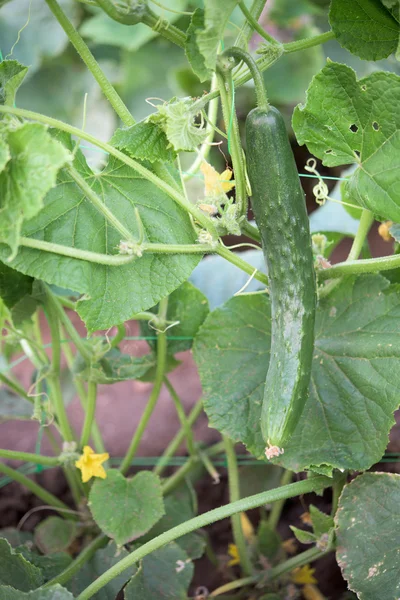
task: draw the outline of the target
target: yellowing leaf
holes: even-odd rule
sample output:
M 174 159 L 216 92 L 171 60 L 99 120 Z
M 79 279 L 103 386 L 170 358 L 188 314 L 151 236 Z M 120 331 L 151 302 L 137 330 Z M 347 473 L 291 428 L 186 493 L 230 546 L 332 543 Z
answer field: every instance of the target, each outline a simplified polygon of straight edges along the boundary
M 88 481 L 93 477 L 97 477 L 104 479 L 108 476 L 102 464 L 103 462 L 107 461 L 109 457 L 109 453 L 95 454 L 91 447 L 85 446 L 82 454 L 78 461 L 75 462 L 75 466 L 81 470 L 82 476 L 82 480 L 84 483 Z
M 326 600 L 325 598 L 318 589 L 315 585 L 310 584 L 306 584 L 303 588 L 302 591 L 302 595 L 303 593 L 304 600 Z
M 210 164 L 204 161 L 201 166 L 201 170 L 204 176 L 205 186 L 205 192 L 206 196 L 218 196 L 226 193 L 233 189 L 235 182 L 231 181 L 232 176 L 232 172 L 230 169 L 226 169 L 223 173 L 219 174 Z
M 302 567 L 295 569 L 292 573 L 292 579 L 293 583 L 300 584 L 314 584 L 318 583 L 314 576 L 315 569 L 310 567 L 310 565 L 306 565 Z

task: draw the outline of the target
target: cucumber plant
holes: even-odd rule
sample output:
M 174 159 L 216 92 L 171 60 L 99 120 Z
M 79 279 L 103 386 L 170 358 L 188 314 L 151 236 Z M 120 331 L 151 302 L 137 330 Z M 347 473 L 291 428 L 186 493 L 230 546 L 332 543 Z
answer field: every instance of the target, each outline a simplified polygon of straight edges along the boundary
M 38 421 L 38 439 L 0 448 L 0 473 L 28 489 L 48 512 L 32 533 L 18 525 L 0 530 L 0 599 L 85 600 L 102 597 L 147 600 L 224 596 L 261 598 L 316 597 L 328 592 L 310 564 L 334 552 L 348 587 L 359 599 L 399 598 L 397 567 L 400 483 L 398 474 L 367 472 L 383 458 L 399 401 L 400 311 L 398 233 L 400 218 L 399 172 L 400 90 L 399 62 L 400 8 L 397 0 L 329 1 L 201 0 L 38 0 L 0 1 L 0 270 L 1 380 L 0 412 L 2 432 L 11 419 Z M 152 383 L 150 395 L 120 461 L 112 457 L 103 439 L 104 425 L 96 414 L 99 386 L 134 380 Z M 164 385 L 181 427 L 150 470 L 139 451 Z M 204 392 L 189 414 L 170 378 L 181 352 L 192 350 Z M 230 502 L 198 515 L 193 483 L 205 472 L 218 482 L 217 460 L 227 467 Z M 326 491 L 330 514 L 311 503 L 304 519 L 309 529 L 290 523 L 295 539 L 283 540 L 278 529 L 286 499 Z M 233 541 L 221 561 L 200 529 L 230 517 Z M 216 589 L 192 587 L 195 561 L 205 553 L 224 574 Z M 36 474 L 52 468 L 62 469 L 70 491 L 67 502 L 51 493 Z M 376 219 L 394 251 L 387 256 L 372 258 L 367 237 Z M 222 440 L 207 448 L 195 440 L 193 428 L 204 411 L 210 426 L 222 433 Z M 64 383 L 67 374 L 85 413 L 79 431 L 73 426 Z M 128 346 L 130 320 L 140 323 L 140 337 L 148 341 L 147 355 L 131 355 Z M 314 194 L 321 206 L 309 217 L 299 174 L 314 178 Z M 346 261 L 333 264 L 332 250 L 345 236 L 353 239 Z M 22 360 L 30 365 L 31 384 L 23 385 L 11 370 Z M 294 159 L 295 137 L 314 162 L 301 167 Z M 238 441 L 246 446 L 251 469 L 234 450 Z M 246 511 L 260 507 L 256 529 Z M 53 454 L 41 452 L 42 436 L 48 437 Z M 227 235 L 238 237 L 238 244 L 227 246 Z M 325 181 L 341 179 L 330 192 Z M 233 252 L 240 245 L 253 247 L 242 253 Z M 51 336 L 49 352 L 42 334 Z M 187 457 L 178 455 L 184 441 Z M 296 543 L 311 546 L 301 552 Z

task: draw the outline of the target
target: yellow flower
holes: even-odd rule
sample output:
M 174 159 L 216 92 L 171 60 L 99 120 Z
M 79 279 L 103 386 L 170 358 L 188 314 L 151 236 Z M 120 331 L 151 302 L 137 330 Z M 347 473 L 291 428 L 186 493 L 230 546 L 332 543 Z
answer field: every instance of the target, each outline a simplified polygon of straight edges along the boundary
M 389 230 L 393 223 L 392 221 L 387 221 L 380 224 L 378 230 L 379 235 L 383 238 L 384 241 L 389 242 L 393 240 L 393 238 Z
M 109 459 L 109 453 L 95 454 L 92 448 L 88 446 L 84 446 L 83 452 L 78 461 L 75 462 L 75 466 L 81 470 L 82 474 L 82 481 L 85 483 L 89 481 L 92 477 L 97 477 L 105 479 L 107 475 L 102 463 Z
M 295 569 L 292 573 L 292 579 L 293 583 L 300 584 L 314 584 L 318 583 L 313 574 L 315 573 L 315 569 L 311 568 L 309 564 L 302 567 Z
M 206 196 L 219 196 L 228 192 L 235 186 L 235 182 L 231 181 L 232 176 L 232 172 L 230 169 L 226 169 L 223 173 L 219 174 L 210 164 L 204 161 L 201 166 L 201 170 L 204 176 L 205 186 L 205 192 Z
M 228 566 L 233 566 L 239 564 L 240 564 L 240 560 L 238 550 L 236 545 L 234 544 L 229 544 L 228 549 L 228 553 L 232 558 L 228 561 Z
M 306 584 L 302 589 L 302 593 L 303 595 L 305 600 L 326 600 L 325 598 L 318 589 L 317 587 L 311 584 Z

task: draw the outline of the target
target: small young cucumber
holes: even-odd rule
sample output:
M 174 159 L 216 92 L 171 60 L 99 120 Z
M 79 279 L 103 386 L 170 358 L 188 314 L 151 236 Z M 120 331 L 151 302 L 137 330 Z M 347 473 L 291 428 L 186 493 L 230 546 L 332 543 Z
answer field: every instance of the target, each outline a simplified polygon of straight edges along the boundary
M 252 208 L 261 236 L 263 249 L 268 269 L 272 319 L 272 331 L 269 367 L 266 379 L 262 409 L 261 426 L 263 437 L 267 445 L 266 454 L 268 459 L 283 453 L 285 444 L 294 430 L 302 413 L 308 394 L 313 353 L 316 298 L 316 286 L 308 218 L 302 189 L 283 117 L 275 107 L 253 109 L 246 119 L 247 166 L 252 192 Z

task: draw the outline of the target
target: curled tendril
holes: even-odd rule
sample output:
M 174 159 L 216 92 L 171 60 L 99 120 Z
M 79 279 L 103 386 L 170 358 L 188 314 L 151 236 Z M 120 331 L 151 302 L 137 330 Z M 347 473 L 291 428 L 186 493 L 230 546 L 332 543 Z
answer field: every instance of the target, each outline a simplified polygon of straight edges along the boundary
M 315 197 L 316 201 L 319 205 L 324 205 L 328 197 L 329 191 L 328 187 L 323 180 L 321 176 L 317 170 L 316 167 L 317 162 L 314 158 L 310 158 L 306 163 L 305 170 L 313 174 L 318 178 L 318 182 L 313 188 L 313 193 Z

